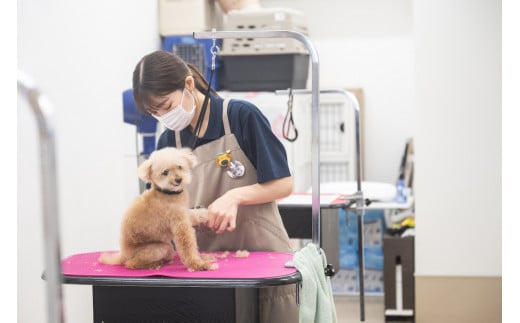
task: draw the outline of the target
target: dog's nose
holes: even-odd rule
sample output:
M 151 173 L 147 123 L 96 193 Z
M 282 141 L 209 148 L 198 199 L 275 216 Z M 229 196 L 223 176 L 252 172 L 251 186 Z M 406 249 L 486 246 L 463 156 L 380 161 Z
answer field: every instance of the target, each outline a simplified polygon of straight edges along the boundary
M 178 184 L 180 184 L 182 182 L 182 178 L 175 178 L 175 182 Z

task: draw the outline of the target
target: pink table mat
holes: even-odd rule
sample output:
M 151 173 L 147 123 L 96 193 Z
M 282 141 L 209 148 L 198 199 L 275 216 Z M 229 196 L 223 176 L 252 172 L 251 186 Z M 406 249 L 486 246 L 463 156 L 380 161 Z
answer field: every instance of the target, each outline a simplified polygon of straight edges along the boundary
M 218 263 L 218 269 L 209 271 L 188 271 L 186 267 L 182 264 L 176 255 L 172 263 L 165 265 L 159 269 L 128 269 L 121 265 L 105 265 L 98 262 L 98 259 L 101 252 L 92 252 L 88 253 L 76 254 L 62 260 L 62 271 L 65 276 L 86 276 L 109 277 L 139 277 L 160 276 L 176 278 L 185 278 L 224 279 L 254 279 L 286 276 L 294 274 L 297 268 L 285 267 L 286 263 L 294 258 L 292 253 L 270 252 L 250 252 L 248 257 L 244 258 L 235 257 L 235 252 L 230 252 L 227 254 L 223 252 L 201 252 L 201 254 L 208 254 L 215 257 L 214 263 Z

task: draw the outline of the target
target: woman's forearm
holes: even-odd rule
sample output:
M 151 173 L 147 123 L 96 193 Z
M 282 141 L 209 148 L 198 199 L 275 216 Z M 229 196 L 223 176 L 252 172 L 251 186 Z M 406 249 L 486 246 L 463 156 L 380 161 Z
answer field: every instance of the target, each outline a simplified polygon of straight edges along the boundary
M 259 183 L 232 189 L 225 194 L 234 201 L 238 205 L 247 205 L 260 204 L 275 201 L 291 194 L 293 186 L 292 177 L 288 177 L 282 178 L 259 184 Z

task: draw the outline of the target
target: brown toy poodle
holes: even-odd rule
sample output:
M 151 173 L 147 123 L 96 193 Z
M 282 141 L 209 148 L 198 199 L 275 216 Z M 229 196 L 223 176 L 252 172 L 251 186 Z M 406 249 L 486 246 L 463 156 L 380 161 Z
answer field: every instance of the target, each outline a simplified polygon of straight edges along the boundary
M 190 271 L 199 270 L 215 270 L 217 265 L 202 259 L 199 253 L 197 242 L 193 225 L 203 224 L 207 222 L 207 209 L 188 209 L 189 196 L 185 187 L 191 183 L 191 170 L 198 162 L 195 155 L 187 148 L 180 149 L 168 147 L 153 152 L 148 159 L 138 167 L 138 175 L 143 181 L 151 183 L 151 187 L 136 198 L 126 212 L 122 220 L 120 242 L 120 251 L 116 253 L 103 253 L 98 260 L 103 264 L 116 265 L 123 265 L 132 269 L 153 268 L 157 269 L 173 260 L 174 253 L 173 243 L 181 261 Z

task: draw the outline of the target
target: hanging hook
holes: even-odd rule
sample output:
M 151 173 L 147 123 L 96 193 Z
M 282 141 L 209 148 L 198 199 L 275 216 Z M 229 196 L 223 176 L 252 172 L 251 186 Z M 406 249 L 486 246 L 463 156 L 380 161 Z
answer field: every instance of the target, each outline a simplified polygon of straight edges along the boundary
M 212 38 L 212 46 L 210 50 L 212 57 L 212 62 L 211 69 L 214 70 L 215 70 L 215 62 L 217 54 L 220 49 L 216 44 L 216 38 Z M 213 27 L 212 32 L 214 32 L 217 30 L 214 28 Z
M 289 98 L 287 104 L 288 107 L 286 115 L 284 119 L 282 128 L 283 136 L 287 141 L 293 142 L 297 139 L 298 135 L 298 131 L 295 126 L 294 123 L 292 111 L 293 103 L 293 97 L 292 88 L 289 88 Z M 294 135 L 291 138 L 289 133 L 291 128 L 292 127 Z

